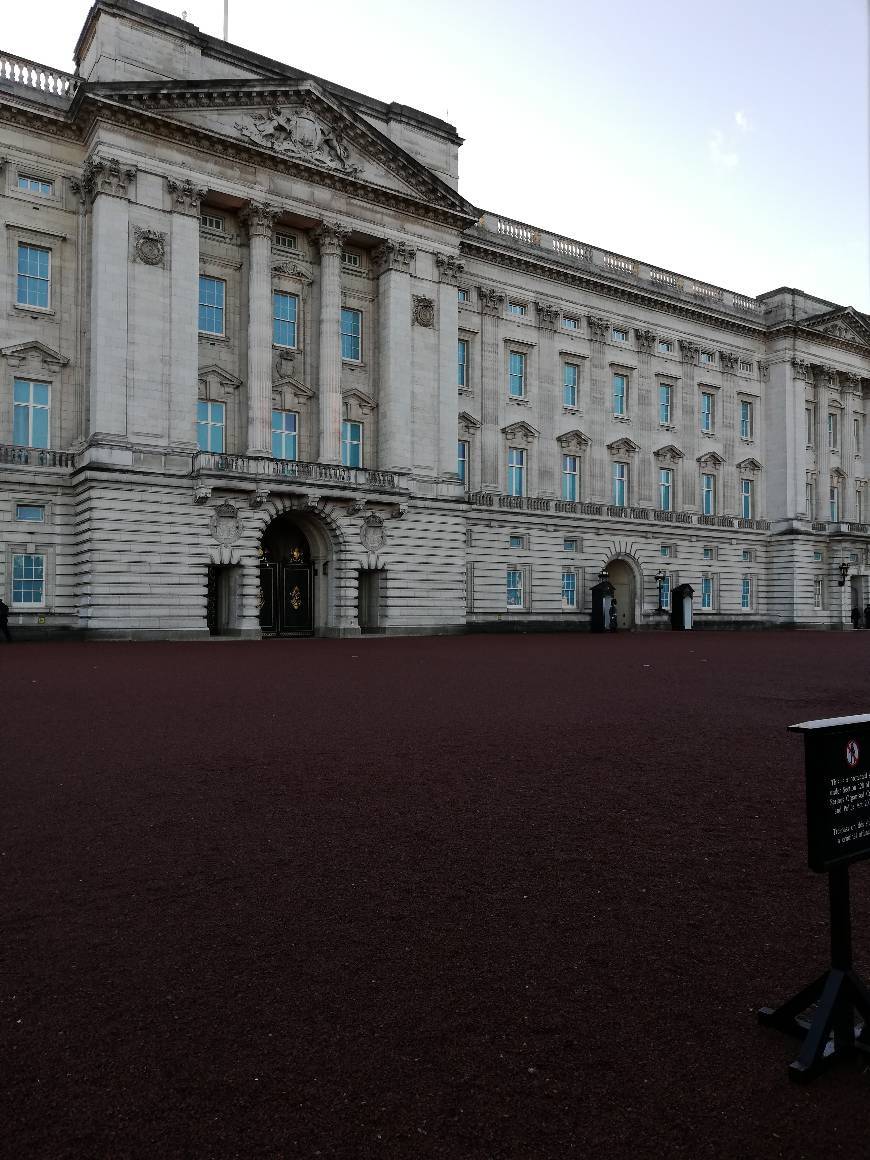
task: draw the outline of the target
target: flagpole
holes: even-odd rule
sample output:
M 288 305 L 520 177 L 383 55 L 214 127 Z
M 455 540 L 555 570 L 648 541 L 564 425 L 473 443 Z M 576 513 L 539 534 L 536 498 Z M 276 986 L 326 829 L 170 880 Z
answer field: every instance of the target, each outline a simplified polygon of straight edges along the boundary
M 223 38 L 225 42 L 228 41 L 228 20 L 229 0 L 224 0 L 224 27 Z

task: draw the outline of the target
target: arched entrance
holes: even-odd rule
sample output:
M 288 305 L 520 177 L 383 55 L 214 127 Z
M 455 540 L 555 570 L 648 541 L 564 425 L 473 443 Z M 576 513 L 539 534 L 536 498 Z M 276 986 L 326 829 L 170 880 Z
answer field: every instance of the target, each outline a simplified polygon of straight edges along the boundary
M 614 595 L 617 601 L 619 630 L 628 630 L 634 627 L 635 621 L 635 603 L 636 595 L 635 574 L 629 563 L 623 559 L 614 559 L 606 565 L 609 581 L 614 589 Z
M 260 569 L 260 626 L 264 636 L 290 636 L 311 635 L 314 630 L 314 596 L 312 555 L 308 539 L 290 516 L 280 516 L 267 527 L 262 537 Z

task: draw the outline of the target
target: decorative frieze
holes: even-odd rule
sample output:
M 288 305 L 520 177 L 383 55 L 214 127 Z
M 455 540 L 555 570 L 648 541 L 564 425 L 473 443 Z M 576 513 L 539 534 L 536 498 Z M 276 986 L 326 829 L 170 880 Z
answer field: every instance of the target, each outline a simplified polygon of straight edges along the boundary
M 453 255 L 435 254 L 435 261 L 440 281 L 457 286 L 464 272 L 464 263 L 457 257 Z
M 208 189 L 196 186 L 189 178 L 182 181 L 169 177 L 166 182 L 172 203 L 173 211 L 199 216 L 201 201 L 207 196 Z
M 71 179 L 71 188 L 84 205 L 92 204 L 98 194 L 127 198 L 129 187 L 136 175 L 136 168 L 122 165 L 117 159 L 88 157 L 84 163 L 80 178 Z
M 233 125 L 236 131 L 258 147 L 268 149 L 282 156 L 290 156 L 354 176 L 360 172 L 360 166 L 351 163 L 351 152 L 339 131 L 325 122 L 306 103 L 299 106 L 281 107 L 273 106 L 263 113 L 256 113 Z
M 416 255 L 416 248 L 407 245 L 404 241 L 395 242 L 387 239 L 372 252 L 372 263 L 375 273 L 379 275 L 389 270 L 394 270 L 402 272 L 409 272 L 410 265 Z
M 490 287 L 478 286 L 477 288 L 481 312 L 488 315 L 495 316 L 500 315 L 505 299 L 505 294 Z

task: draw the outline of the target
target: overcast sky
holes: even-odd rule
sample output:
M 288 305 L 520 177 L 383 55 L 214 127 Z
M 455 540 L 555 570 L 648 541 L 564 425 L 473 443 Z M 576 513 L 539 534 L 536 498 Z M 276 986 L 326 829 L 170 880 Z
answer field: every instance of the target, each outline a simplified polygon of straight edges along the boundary
M 870 218 L 868 148 L 868 40 L 866 0 L 656 0 L 492 0 L 330 0 L 329 4 L 230 0 L 230 41 L 373 96 L 410 105 L 450 120 L 467 141 L 460 151 L 460 191 L 477 206 L 751 295 L 789 284 L 839 303 L 870 311 Z M 89 7 L 89 0 L 44 0 L 33 6 L 5 1 L 0 48 L 70 70 L 73 46 Z M 223 0 L 158 0 L 154 7 L 186 17 L 206 32 L 222 36 Z

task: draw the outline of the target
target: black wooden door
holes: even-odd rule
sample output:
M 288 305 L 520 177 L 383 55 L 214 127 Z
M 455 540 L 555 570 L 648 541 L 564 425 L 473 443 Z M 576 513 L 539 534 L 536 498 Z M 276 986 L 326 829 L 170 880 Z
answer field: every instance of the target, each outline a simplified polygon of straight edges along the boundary
M 263 563 L 260 567 L 260 624 L 262 632 L 267 635 L 276 635 L 279 630 L 276 595 L 277 583 L 277 565 L 270 563 Z
M 281 565 L 281 590 L 279 634 L 299 634 L 311 632 L 313 628 L 313 612 L 311 594 L 311 566 L 288 565 Z

